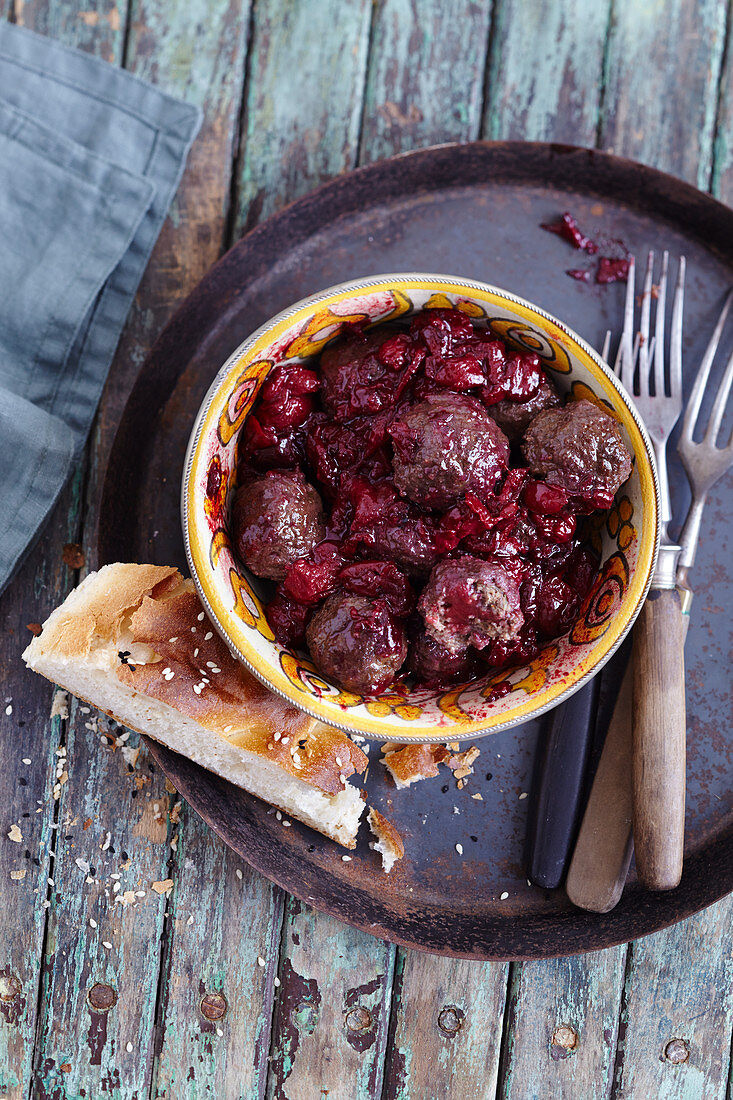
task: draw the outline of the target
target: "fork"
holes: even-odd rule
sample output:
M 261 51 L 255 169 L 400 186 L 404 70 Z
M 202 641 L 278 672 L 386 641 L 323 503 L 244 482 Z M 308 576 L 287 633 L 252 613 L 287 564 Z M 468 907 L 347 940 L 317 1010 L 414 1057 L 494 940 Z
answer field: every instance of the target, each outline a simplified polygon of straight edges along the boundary
M 633 342 L 635 264 L 630 260 L 623 334 L 616 367 L 623 384 L 632 397 L 653 444 L 658 474 L 660 519 L 660 550 L 649 594 L 633 629 L 632 793 L 634 842 L 639 879 L 652 890 L 671 889 L 679 883 L 682 870 L 684 832 L 686 721 L 683 648 L 685 637 L 682 603 L 675 581 L 681 547 L 670 540 L 668 530 L 671 515 L 665 446 L 682 410 L 681 373 L 681 349 L 685 270 L 685 257 L 680 258 L 672 311 L 669 350 L 669 382 L 665 377 L 665 312 L 669 257 L 664 251 L 657 291 L 653 347 L 649 340 L 655 253 L 649 252 L 641 301 L 638 336 Z
M 570 866 L 566 887 L 571 901 L 582 908 L 607 913 L 620 899 L 631 858 L 631 794 L 627 786 L 632 753 L 628 727 L 632 723 L 631 688 L 627 669 L 591 790 Z M 687 406 L 678 447 L 693 490 L 692 502 L 679 539 L 681 547 L 676 576 L 682 602 L 684 636 L 693 597 L 687 575 L 694 562 L 699 537 L 701 516 L 707 494 L 715 481 L 733 465 L 733 433 L 726 446 L 717 447 L 716 443 L 733 381 L 733 353 L 728 359 L 712 408 L 706 434 L 701 444 L 693 442 L 693 433 L 727 317 L 733 304 L 733 292 L 731 288 L 700 364 Z M 602 355 L 607 362 L 611 336 L 608 332 Z

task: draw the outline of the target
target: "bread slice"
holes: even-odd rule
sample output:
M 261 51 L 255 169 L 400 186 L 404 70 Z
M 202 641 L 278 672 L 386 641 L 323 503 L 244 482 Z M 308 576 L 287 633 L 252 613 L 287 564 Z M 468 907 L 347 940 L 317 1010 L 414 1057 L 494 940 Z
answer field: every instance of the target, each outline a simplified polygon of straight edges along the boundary
M 391 821 L 374 808 L 370 807 L 368 813 L 368 820 L 369 826 L 376 840 L 370 843 L 370 847 L 382 856 L 382 869 L 388 874 L 396 861 L 402 859 L 404 855 L 404 844 L 398 831 Z
M 192 583 L 172 568 L 117 563 L 89 575 L 52 614 L 22 655 L 29 667 L 133 729 L 141 731 L 349 848 L 354 848 L 364 802 L 361 792 L 347 781 L 367 768 L 368 758 L 343 732 L 317 721 L 269 691 L 235 659 L 207 619 Z

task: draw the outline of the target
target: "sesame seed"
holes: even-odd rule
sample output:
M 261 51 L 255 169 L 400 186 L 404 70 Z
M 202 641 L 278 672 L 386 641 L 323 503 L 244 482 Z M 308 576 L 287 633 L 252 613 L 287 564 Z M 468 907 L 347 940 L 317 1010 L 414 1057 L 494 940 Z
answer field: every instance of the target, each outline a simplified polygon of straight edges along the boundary
M 287 820 L 283 820 L 282 825 L 283 823 L 283 827 L 291 827 L 291 822 Z
M 352 857 L 348 855 L 342 855 L 341 860 L 344 862 L 350 862 L 352 859 Z
M 172 670 L 170 670 L 166 673 L 164 673 L 164 679 L 169 682 L 173 679 L 175 674 Z
M 191 632 L 195 633 L 197 632 L 197 628 L 194 626 L 193 626 L 190 628 Z
M 211 640 L 213 636 L 213 632 L 212 631 L 208 631 L 204 636 L 204 640 L 207 641 Z
M 102 945 L 105 949 L 110 950 L 112 949 L 112 943 L 108 941 L 103 941 Z
M 274 735 L 274 739 L 276 742 L 280 740 L 282 735 L 281 734 L 281 733 L 276 731 Z
M 340 767 L 341 765 L 342 767 L 342 759 L 338 756 L 336 756 L 335 759 L 336 764 Z
M 454 846 L 458 854 L 461 855 L 463 854 L 463 849 L 462 844 L 458 843 Z
M 257 956 L 257 964 L 261 967 L 265 967 L 266 963 L 265 959 L 261 956 Z
M 215 674 L 217 674 L 221 673 L 222 670 L 221 669 L 217 667 L 213 667 L 211 671 Z
M 230 732 L 233 729 L 233 725 L 228 725 L 223 728 L 223 732 L 228 733 L 226 732 Z M 277 740 L 277 734 L 276 736 L 275 734 L 276 738 Z
M 164 676 L 168 674 L 172 671 L 170 668 L 171 667 L 167 667 L 162 670 L 162 673 Z
M 243 874 L 241 869 L 236 867 L 235 871 L 236 877 L 240 880 L 242 880 Z
M 94 928 L 98 927 L 97 923 L 93 918 L 89 918 L 89 923 L 90 927 Z
M 193 691 L 198 695 L 200 695 L 202 690 L 202 685 L 197 684 L 193 686 Z
M 276 819 L 279 821 L 283 820 L 282 819 L 282 814 L 278 809 L 276 812 Z
M 527 798 L 528 796 L 528 792 L 522 792 L 519 796 L 519 800 L 523 800 Z
M 283 745 L 287 745 L 289 742 L 289 737 L 283 737 L 282 739 L 282 743 Z
M 25 765 L 30 765 L 32 761 L 31 760 L 30 758 L 23 758 L 22 761 Z
M 5 714 L 8 716 L 12 715 L 13 711 L 13 708 L 11 704 L 8 704 L 5 709 Z
M 213 669 L 216 667 L 215 663 L 211 661 L 207 661 L 206 664 L 207 668 Z
M 217 1035 L 219 1036 L 223 1036 L 224 1032 L 223 1031 L 220 1027 L 217 1027 L 216 1030 Z
M 508 891 L 503 891 L 500 896 L 500 900 L 504 900 L 508 899 L 509 895 Z
M 126 1050 L 128 1053 L 133 1051 L 133 1045 L 129 1040 L 126 1045 Z
M 178 636 L 176 636 L 169 639 L 169 643 L 174 643 L 178 641 Z
M 279 978 L 276 975 L 274 978 L 274 986 L 277 988 L 281 986 L 281 982 Z
M 193 653 L 194 657 L 197 657 L 199 653 L 199 648 L 195 648 Z
M 198 614 L 197 619 L 199 622 L 204 620 L 205 615 L 203 611 Z

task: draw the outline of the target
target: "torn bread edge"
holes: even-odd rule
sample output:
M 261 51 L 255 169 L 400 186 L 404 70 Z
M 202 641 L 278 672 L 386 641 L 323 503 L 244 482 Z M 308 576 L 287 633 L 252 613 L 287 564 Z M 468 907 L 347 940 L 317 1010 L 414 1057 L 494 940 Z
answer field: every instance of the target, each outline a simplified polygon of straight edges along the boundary
M 404 844 L 400 835 L 393 823 L 373 807 L 369 807 L 367 820 L 370 828 L 376 840 L 370 843 L 370 847 L 382 856 L 382 868 L 385 873 L 389 873 L 395 862 L 403 858 L 405 849 Z
M 147 735 L 352 850 L 365 804 L 363 792 L 348 782 L 350 775 L 365 770 L 369 759 L 342 731 L 317 721 L 264 688 L 231 654 L 204 616 L 192 582 L 170 567 L 115 563 L 89 575 L 51 615 L 22 655 L 28 667 L 104 712 L 123 725 Z

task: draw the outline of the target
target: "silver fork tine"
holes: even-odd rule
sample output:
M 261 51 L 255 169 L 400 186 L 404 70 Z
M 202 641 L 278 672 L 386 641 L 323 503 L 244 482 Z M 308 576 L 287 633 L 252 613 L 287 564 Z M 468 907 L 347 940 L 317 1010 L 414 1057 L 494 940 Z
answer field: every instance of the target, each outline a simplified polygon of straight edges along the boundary
M 672 397 L 681 399 L 682 385 L 682 328 L 686 266 L 686 260 L 684 256 L 680 256 L 678 274 L 675 290 L 671 322 L 670 345 L 670 392 Z
M 716 395 L 711 415 L 710 423 L 704 437 L 705 442 L 715 446 L 733 381 L 733 353 L 728 360 L 725 372 Z M 733 431 L 728 442 L 722 449 L 733 448 Z
M 664 361 L 664 352 L 663 347 L 667 281 L 669 252 L 664 250 L 662 260 L 662 266 L 656 303 L 655 334 L 654 376 L 655 396 L 663 396 L 665 392 Z
M 609 356 L 611 337 L 611 330 L 607 330 L 605 336 L 603 346 L 601 352 L 601 357 L 607 364 L 609 361 L 608 356 Z
M 634 324 L 635 263 L 633 255 L 629 262 L 626 297 L 625 301 L 623 334 L 616 360 L 615 369 L 627 391 L 633 394 L 634 360 L 633 340 Z
M 639 368 L 639 381 L 638 394 L 643 398 L 649 396 L 649 339 L 651 292 L 653 279 L 654 251 L 649 251 L 642 295 L 640 323 Z M 657 318 L 658 324 L 661 316 L 661 330 L 663 339 L 664 315 L 657 312 Z
M 733 288 L 728 294 L 719 318 L 702 359 L 688 402 L 682 426 L 682 439 L 692 442 L 693 433 L 714 358 L 728 313 L 733 302 Z

